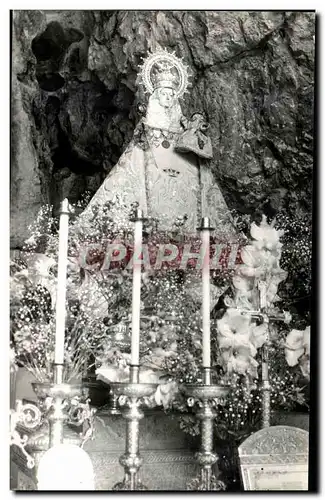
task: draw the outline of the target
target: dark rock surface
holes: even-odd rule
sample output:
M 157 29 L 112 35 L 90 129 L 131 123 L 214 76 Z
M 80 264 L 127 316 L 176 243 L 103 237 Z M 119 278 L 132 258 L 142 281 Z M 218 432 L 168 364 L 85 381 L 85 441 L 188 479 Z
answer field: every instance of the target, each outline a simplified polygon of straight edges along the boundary
M 214 152 L 213 168 L 230 208 L 257 215 L 263 211 L 272 217 L 281 207 L 298 217 L 311 211 L 312 196 L 314 68 L 314 46 L 315 14 L 306 12 L 128 11 L 15 11 L 13 15 L 12 136 L 11 247 L 19 248 L 39 206 L 46 201 L 56 205 L 67 195 L 72 203 L 77 201 L 85 191 L 96 191 L 130 139 L 137 119 L 136 104 L 144 98 L 142 90 L 137 90 L 136 81 L 138 66 L 148 50 L 164 47 L 182 57 L 192 71 L 192 85 L 182 104 L 184 114 L 189 114 L 196 110 L 204 110 L 209 119 Z

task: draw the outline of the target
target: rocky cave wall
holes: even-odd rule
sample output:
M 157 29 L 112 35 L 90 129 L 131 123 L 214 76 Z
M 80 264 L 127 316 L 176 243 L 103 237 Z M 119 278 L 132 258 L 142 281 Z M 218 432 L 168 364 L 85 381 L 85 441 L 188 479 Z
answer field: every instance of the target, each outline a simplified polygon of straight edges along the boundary
M 273 217 L 281 207 L 297 217 L 311 212 L 312 199 L 313 149 L 314 51 L 315 14 L 306 12 L 130 11 L 14 11 L 12 37 L 11 208 L 11 248 L 20 249 L 27 234 L 27 229 L 42 204 L 51 203 L 57 208 L 60 200 L 67 196 L 71 202 L 77 201 L 85 191 L 95 192 L 131 138 L 137 119 L 136 105 L 145 98 L 136 85 L 138 66 L 149 50 L 162 47 L 181 55 L 192 71 L 192 84 L 181 105 L 186 116 L 196 110 L 204 111 L 208 116 L 214 151 L 213 167 L 229 207 L 256 216 L 264 212 Z

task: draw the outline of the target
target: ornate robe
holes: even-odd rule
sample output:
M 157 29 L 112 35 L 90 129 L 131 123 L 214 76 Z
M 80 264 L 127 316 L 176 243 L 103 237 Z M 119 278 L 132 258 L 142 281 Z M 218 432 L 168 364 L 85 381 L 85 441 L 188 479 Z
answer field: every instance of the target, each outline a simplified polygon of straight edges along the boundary
M 157 229 L 164 231 L 175 229 L 175 222 L 182 221 L 182 231 L 191 234 L 195 234 L 202 218 L 206 216 L 210 218 L 211 226 L 215 228 L 214 235 L 217 239 L 228 240 L 235 235 L 235 231 L 228 208 L 212 173 L 208 162 L 202 153 L 203 158 L 192 152 L 196 148 L 189 144 L 188 152 L 184 152 L 184 132 L 179 124 L 178 129 L 168 130 L 149 125 L 147 120 L 142 119 L 137 126 L 132 140 L 116 165 L 112 169 L 84 212 L 82 218 L 87 216 L 93 204 L 103 204 L 117 196 L 124 201 L 125 213 L 120 215 L 121 219 L 127 221 L 130 215 L 130 205 L 137 202 L 146 216 L 157 220 Z M 177 144 L 182 138 L 182 152 L 177 151 Z

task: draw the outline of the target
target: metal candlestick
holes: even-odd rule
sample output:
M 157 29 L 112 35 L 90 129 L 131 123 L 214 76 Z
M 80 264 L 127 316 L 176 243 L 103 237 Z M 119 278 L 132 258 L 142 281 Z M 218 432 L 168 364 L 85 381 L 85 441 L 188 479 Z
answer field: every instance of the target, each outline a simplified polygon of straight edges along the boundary
M 63 443 L 64 439 L 64 423 L 76 423 L 76 419 L 79 425 L 88 420 L 89 425 L 92 429 L 92 416 L 95 410 L 90 410 L 88 399 L 85 404 L 80 402 L 82 396 L 85 400 L 89 392 L 79 384 L 71 384 L 63 383 L 63 376 L 64 364 L 54 364 L 54 383 L 32 383 L 33 389 L 38 397 L 43 414 L 43 418 L 48 422 L 49 428 L 49 448 Z M 81 413 L 83 416 L 82 420 L 80 417 Z
M 93 436 L 93 421 L 95 410 L 90 408 L 85 389 L 80 385 L 76 385 L 60 383 L 44 383 L 36 382 L 31 384 L 38 398 L 38 403 L 24 403 L 17 399 L 15 410 L 11 410 L 10 431 L 10 444 L 15 445 L 20 449 L 27 462 L 27 467 L 33 469 L 38 463 L 38 458 L 37 452 L 47 450 L 55 445 L 67 442 L 83 447 L 86 441 Z M 65 423 L 77 427 L 83 426 L 83 432 L 79 434 L 69 432 L 69 428 L 64 428 Z M 56 380 L 61 380 L 60 369 Z
M 36 405 L 32 405 L 42 414 L 41 422 L 48 424 L 48 448 L 64 443 L 64 424 L 71 424 L 77 426 L 87 423 L 87 427 L 80 437 L 80 446 L 82 447 L 86 441 L 92 437 L 93 431 L 93 417 L 96 410 L 90 409 L 88 395 L 88 390 L 80 384 L 73 384 L 63 383 L 63 376 L 64 364 L 54 364 L 54 383 L 46 383 L 36 382 L 32 383 L 33 389 L 39 400 L 39 409 Z
M 66 418 L 63 410 L 66 405 L 64 402 L 66 398 L 70 391 L 66 388 L 60 391 L 60 386 L 62 386 L 63 378 L 63 364 L 54 364 L 54 383 L 48 392 L 47 397 L 52 397 L 51 404 L 49 408 L 48 414 L 49 430 L 49 448 L 59 444 L 63 443 L 63 425 Z
M 32 383 L 33 388 L 39 400 L 39 404 L 42 414 L 42 421 L 48 424 L 48 433 L 49 435 L 48 448 L 64 443 L 64 425 L 69 424 L 76 426 L 80 426 L 86 424 L 86 427 L 79 437 L 79 446 L 83 447 L 85 443 L 93 436 L 93 424 L 95 409 L 91 409 L 89 405 L 88 390 L 79 384 L 70 384 L 62 383 Z M 59 375 L 55 380 L 62 380 Z
M 141 408 L 142 405 L 152 405 L 149 399 L 154 393 L 158 384 L 148 383 L 139 383 L 139 365 L 130 365 L 130 381 L 127 383 L 111 383 L 114 394 L 118 395 L 118 403 L 122 410 L 122 414 L 126 421 L 126 447 L 125 452 L 120 458 L 120 463 L 124 468 L 124 480 L 114 485 L 113 490 L 128 490 L 132 491 L 141 490 L 147 490 L 146 486 L 142 483 L 139 477 L 139 470 L 142 464 L 142 459 L 139 453 L 139 421 L 145 416 Z
M 181 388 L 184 394 L 188 396 L 187 403 L 188 407 L 198 407 L 196 414 L 201 423 L 201 446 L 200 450 L 196 455 L 196 459 L 201 469 L 199 476 L 191 480 L 187 486 L 187 490 L 214 491 L 224 491 L 226 488 L 225 484 L 214 476 L 212 472 L 212 466 L 217 463 L 218 458 L 217 454 L 213 452 L 214 421 L 217 415 L 216 406 L 224 403 L 229 391 L 229 387 L 220 385 L 211 385 L 211 375 L 210 368 L 203 368 L 203 385 L 186 385 Z

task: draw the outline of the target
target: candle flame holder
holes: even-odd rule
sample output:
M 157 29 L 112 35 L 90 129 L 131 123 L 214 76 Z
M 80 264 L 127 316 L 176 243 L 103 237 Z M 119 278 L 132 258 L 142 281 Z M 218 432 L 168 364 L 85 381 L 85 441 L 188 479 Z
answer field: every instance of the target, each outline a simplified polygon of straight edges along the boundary
M 230 389 L 228 386 L 218 385 L 211 384 L 210 375 L 210 368 L 203 368 L 203 385 L 186 385 L 182 386 L 181 390 L 187 397 L 187 405 L 196 409 L 196 417 L 201 421 L 201 446 L 199 452 L 196 453 L 196 459 L 200 467 L 200 475 L 189 482 L 187 486 L 187 490 L 206 491 L 223 491 L 227 488 L 224 483 L 213 475 L 212 467 L 218 462 L 218 456 L 213 451 L 214 421 L 216 417 L 216 407 L 225 403 L 225 401 Z
M 139 453 L 139 421 L 145 416 L 140 406 L 153 406 L 150 397 L 156 392 L 157 384 L 149 383 L 139 383 L 139 366 L 134 365 L 130 367 L 130 382 L 122 383 L 112 383 L 112 389 L 115 395 L 118 396 L 118 403 L 122 410 L 122 414 L 126 421 L 126 445 L 125 452 L 120 458 L 120 463 L 124 469 L 124 480 L 114 485 L 113 490 L 118 491 L 127 490 L 132 491 L 148 489 L 141 481 L 139 477 L 139 470 L 142 464 L 142 459 Z

